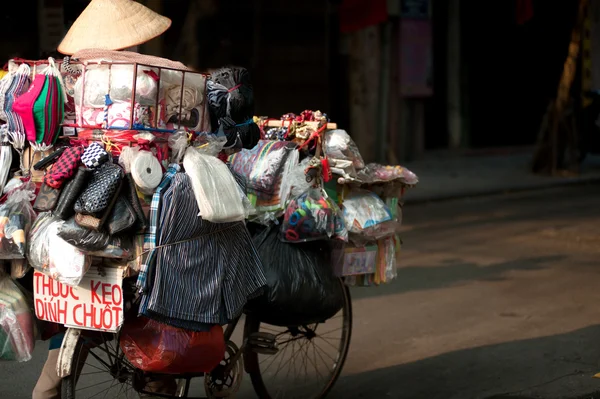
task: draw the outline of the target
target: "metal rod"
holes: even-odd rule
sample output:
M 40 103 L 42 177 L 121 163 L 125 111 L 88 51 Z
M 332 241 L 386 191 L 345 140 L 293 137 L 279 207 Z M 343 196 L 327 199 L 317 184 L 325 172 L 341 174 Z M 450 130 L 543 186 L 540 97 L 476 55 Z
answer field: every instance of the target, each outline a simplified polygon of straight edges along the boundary
M 185 71 L 183 71 L 182 74 L 182 82 L 180 91 L 179 110 L 179 115 L 178 128 L 181 129 L 181 120 L 183 104 L 183 98 L 185 83 Z
M 134 62 L 134 71 L 132 89 L 131 107 L 130 114 L 130 124 L 128 128 L 133 129 L 133 124 L 135 108 L 136 93 L 137 85 L 137 80 L 138 64 Z
M 82 90 L 80 102 L 79 119 L 79 124 L 83 126 L 83 115 L 84 103 L 85 95 L 86 81 L 86 77 L 87 65 L 83 65 L 82 78 Z
M 160 93 L 161 85 L 162 68 L 158 66 L 158 75 L 157 90 L 155 108 L 155 116 L 154 127 L 158 128 L 158 122 L 160 110 L 159 112 Z

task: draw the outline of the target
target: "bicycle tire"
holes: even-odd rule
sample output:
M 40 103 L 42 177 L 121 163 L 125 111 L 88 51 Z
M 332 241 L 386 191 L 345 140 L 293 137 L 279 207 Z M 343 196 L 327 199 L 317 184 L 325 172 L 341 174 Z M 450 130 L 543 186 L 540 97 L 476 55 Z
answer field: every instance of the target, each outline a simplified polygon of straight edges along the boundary
M 72 361 L 71 374 L 61 380 L 61 399 L 80 399 L 79 395 L 76 394 L 77 390 L 77 384 L 80 377 L 80 373 L 85 366 L 79 363 L 82 354 L 85 349 L 85 338 L 80 337 L 76 345 Z M 91 348 L 87 348 L 88 354 L 85 355 L 84 362 L 86 361 L 89 356 L 89 352 L 91 352 Z M 136 395 L 135 397 L 140 398 L 140 395 L 132 390 L 129 391 Z M 110 371 L 106 370 L 106 374 L 110 375 Z M 105 341 L 104 344 L 107 342 L 113 342 L 112 341 Z
M 350 293 L 348 288 L 340 278 L 339 281 L 343 285 L 344 298 L 344 304 L 342 309 L 343 319 L 343 325 L 342 329 L 343 337 L 338 355 L 339 355 L 336 365 L 329 379 L 320 391 L 314 396 L 304 398 L 307 399 L 323 399 L 328 395 L 340 376 L 346 360 L 349 350 L 352 332 L 352 307 Z M 252 383 L 255 392 L 260 399 L 274 399 L 280 396 L 274 396 L 270 393 L 261 373 L 258 353 L 247 350 L 244 355 L 246 367 Z M 249 335 L 260 331 L 261 321 L 250 315 L 246 317 L 244 329 L 244 337 L 248 337 Z

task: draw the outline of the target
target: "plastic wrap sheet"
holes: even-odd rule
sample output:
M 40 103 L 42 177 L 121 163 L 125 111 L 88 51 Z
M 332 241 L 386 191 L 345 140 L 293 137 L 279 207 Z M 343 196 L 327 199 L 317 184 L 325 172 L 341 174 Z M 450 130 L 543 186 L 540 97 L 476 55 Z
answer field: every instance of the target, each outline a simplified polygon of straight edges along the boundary
M 189 147 L 186 151 L 183 163 L 186 172 L 190 178 L 192 186 L 200 212 L 200 216 L 205 220 L 215 223 L 242 221 L 248 217 L 248 213 L 241 199 L 238 185 L 228 167 L 218 158 L 200 153 L 196 148 Z
M 34 316 L 31 309 L 31 305 L 21 289 L 6 275 L 2 274 L 0 277 L 0 360 L 24 362 L 31 360 L 34 348 L 37 331 Z
M 222 327 L 217 325 L 207 332 L 194 332 L 176 328 L 143 317 L 139 317 L 124 324 L 120 337 L 120 346 L 127 358 L 135 367 L 148 372 L 157 372 L 169 374 L 186 373 L 199 373 L 212 371 L 222 360 L 225 352 L 225 344 Z
M 35 213 L 30 202 L 35 198 L 35 185 L 31 180 L 8 194 L 7 200 L 0 208 L 0 259 L 16 259 L 24 258 L 26 254 L 26 238 L 32 223 L 35 218 Z
M 282 242 L 278 236 L 278 226 L 272 226 L 259 233 L 254 240 L 263 263 L 264 269 L 267 279 L 267 286 L 264 295 L 249 302 L 248 309 L 266 323 L 282 326 L 289 326 L 309 324 L 326 320 L 334 316 L 343 306 L 343 287 L 334 275 L 331 260 L 331 248 L 328 241 L 317 241 L 294 244 Z

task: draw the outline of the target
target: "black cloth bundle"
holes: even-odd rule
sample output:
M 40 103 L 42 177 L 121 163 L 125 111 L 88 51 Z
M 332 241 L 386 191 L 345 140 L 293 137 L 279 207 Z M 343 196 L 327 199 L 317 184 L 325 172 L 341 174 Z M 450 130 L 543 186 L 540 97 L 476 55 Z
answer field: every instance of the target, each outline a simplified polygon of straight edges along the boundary
M 238 146 L 249 149 L 253 148 L 260 139 L 260 128 L 253 122 L 254 110 L 254 94 L 249 72 L 243 67 L 225 67 L 212 74 L 207 84 L 207 92 L 212 130 L 223 132 L 227 138 L 226 147 Z

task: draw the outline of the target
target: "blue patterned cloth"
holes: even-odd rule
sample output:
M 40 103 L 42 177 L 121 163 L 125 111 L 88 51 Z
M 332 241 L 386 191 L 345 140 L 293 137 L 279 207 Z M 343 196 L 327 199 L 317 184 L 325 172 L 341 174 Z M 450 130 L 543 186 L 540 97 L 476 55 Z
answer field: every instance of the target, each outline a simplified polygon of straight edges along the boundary
M 158 223 L 161 199 L 161 193 L 170 185 L 173 178 L 180 170 L 180 166 L 177 164 L 171 164 L 163 177 L 163 179 L 153 195 L 150 208 L 149 225 L 148 231 L 145 235 L 144 240 L 143 250 L 145 254 L 144 259 L 141 265 L 137 282 L 137 286 L 141 292 L 147 291 L 148 271 L 152 264 L 155 260 L 156 254 L 157 227 Z

